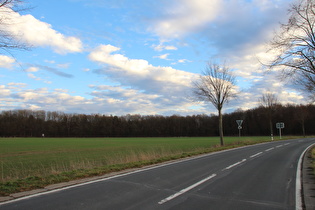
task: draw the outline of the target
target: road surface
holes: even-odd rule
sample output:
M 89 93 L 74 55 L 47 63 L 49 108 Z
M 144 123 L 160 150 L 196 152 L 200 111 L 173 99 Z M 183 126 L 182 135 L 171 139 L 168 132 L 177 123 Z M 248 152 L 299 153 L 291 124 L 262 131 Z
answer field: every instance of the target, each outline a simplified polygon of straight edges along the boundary
M 0 204 L 0 210 L 27 209 L 43 209 L 47 210 L 64 209 L 113 209 L 117 210 L 122 209 L 182 209 L 224 209 L 242 210 L 269 209 L 282 209 L 287 210 L 296 209 L 296 195 L 300 188 L 296 188 L 297 168 L 300 157 L 307 147 L 315 143 L 315 139 L 309 138 L 274 142 L 261 144 L 214 153 L 191 159 L 145 169 L 134 172 L 105 179 L 37 195 Z

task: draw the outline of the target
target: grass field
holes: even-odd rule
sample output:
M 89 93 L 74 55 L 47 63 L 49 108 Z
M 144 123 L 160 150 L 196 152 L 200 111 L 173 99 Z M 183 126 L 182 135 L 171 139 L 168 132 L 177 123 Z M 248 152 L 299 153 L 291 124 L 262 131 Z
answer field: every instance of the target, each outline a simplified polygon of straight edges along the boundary
M 56 183 L 89 176 L 98 175 L 127 168 L 136 167 L 203 153 L 249 144 L 260 142 L 269 141 L 271 137 L 225 137 L 225 147 L 219 147 L 219 137 L 179 137 L 177 138 L 0 138 L 0 195 L 4 195 L 9 193 L 42 187 L 49 184 Z

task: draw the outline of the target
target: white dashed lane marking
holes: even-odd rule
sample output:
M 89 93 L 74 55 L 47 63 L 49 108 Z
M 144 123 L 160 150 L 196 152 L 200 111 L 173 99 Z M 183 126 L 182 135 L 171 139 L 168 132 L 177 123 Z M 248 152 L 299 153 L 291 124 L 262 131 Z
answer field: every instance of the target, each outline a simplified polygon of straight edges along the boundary
M 164 199 L 157 203 L 159 204 L 160 204 L 160 205 L 165 203 L 179 196 L 196 187 L 213 178 L 217 175 L 216 174 L 212 174 L 212 175 L 192 185 L 184 189 L 183 189 L 180 191 Z
M 270 151 L 274 149 L 274 147 L 264 150 L 267 152 Z
M 225 168 L 224 170 L 227 170 L 232 168 L 246 161 L 248 159 L 243 159 L 243 160 L 233 164 Z
M 257 156 L 262 154 L 264 152 L 260 152 L 258 153 L 257 153 L 253 155 L 250 156 L 250 158 L 253 158 Z

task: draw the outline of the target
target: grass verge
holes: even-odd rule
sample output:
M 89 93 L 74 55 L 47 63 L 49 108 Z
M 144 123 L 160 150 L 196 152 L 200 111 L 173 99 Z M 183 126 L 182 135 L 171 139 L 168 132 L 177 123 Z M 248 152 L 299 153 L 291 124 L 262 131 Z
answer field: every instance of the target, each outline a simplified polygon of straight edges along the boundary
M 312 165 L 313 169 L 313 173 L 315 176 L 315 146 L 314 146 L 311 151 Z

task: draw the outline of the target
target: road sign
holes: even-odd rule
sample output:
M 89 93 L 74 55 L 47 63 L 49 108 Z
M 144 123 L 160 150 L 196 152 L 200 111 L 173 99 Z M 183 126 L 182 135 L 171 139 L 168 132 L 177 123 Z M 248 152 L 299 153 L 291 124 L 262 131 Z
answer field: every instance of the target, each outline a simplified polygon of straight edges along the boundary
M 284 127 L 284 123 L 282 122 L 278 122 L 280 123 L 276 123 L 276 128 L 279 129 L 283 129 Z
M 241 127 L 243 120 L 236 120 L 237 125 L 238 123 L 239 137 L 241 136 L 241 132 L 242 126 Z
M 239 127 L 240 126 L 241 126 L 243 121 L 244 120 L 236 120 L 236 121 Z
M 284 123 L 282 122 L 278 122 L 280 123 L 276 123 L 276 128 L 280 130 L 279 131 L 280 138 L 281 140 L 281 129 L 285 128 L 284 127 Z

